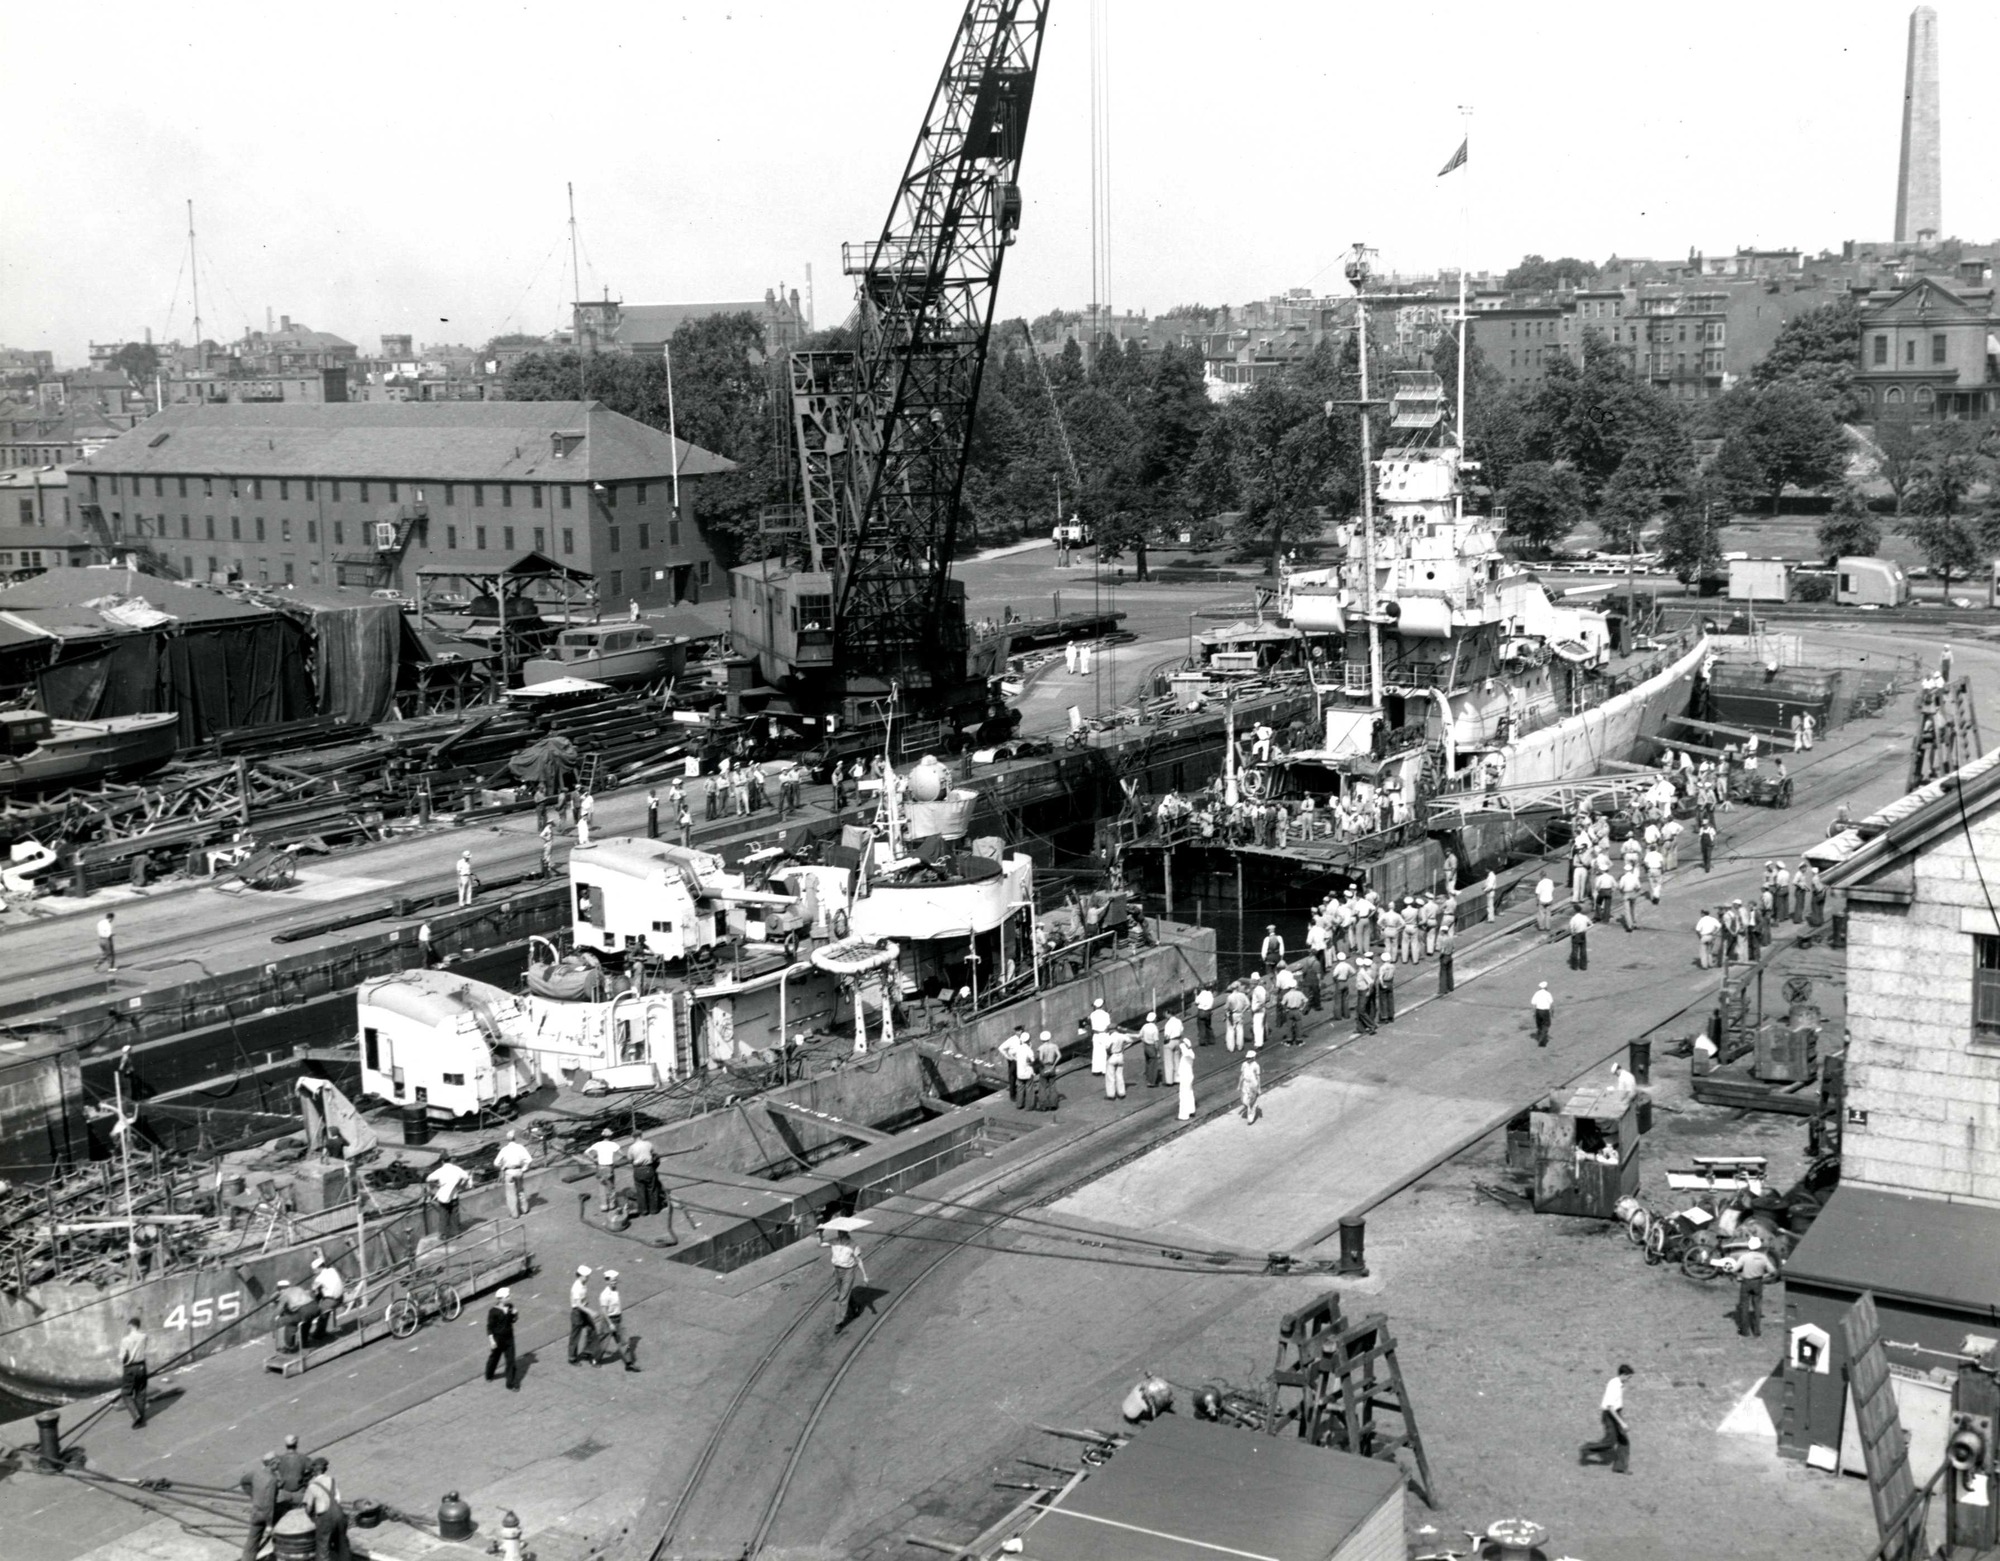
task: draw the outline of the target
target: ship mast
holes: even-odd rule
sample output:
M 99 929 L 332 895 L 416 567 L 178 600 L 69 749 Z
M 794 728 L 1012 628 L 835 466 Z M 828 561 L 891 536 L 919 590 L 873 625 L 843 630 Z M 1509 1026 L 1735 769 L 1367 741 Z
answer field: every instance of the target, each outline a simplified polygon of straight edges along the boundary
M 1368 628 L 1370 700 L 1379 712 L 1383 702 L 1382 660 L 1377 617 L 1377 586 L 1373 497 L 1372 442 L 1368 380 L 1367 307 L 1366 287 L 1370 277 L 1367 246 L 1357 242 L 1344 273 L 1356 292 L 1360 378 L 1358 406 L 1360 433 L 1363 527 L 1363 558 L 1365 581 L 1364 615 Z

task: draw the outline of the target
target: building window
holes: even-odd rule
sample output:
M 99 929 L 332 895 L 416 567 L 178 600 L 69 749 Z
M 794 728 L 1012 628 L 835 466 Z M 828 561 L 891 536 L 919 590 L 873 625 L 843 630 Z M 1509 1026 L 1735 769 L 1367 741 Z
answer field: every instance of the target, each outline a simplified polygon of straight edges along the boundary
M 181 536 L 185 539 L 191 538 L 191 518 L 184 513 L 181 517 Z
M 366 479 L 358 482 L 358 499 L 362 504 L 370 501 L 370 484 Z
M 607 527 L 607 551 L 614 554 L 620 552 L 620 541 L 619 528 L 615 526 Z
M 2000 935 L 1974 935 L 1974 968 L 1973 1032 L 1976 1040 L 2000 1043 Z
M 233 514 L 230 518 L 231 541 L 242 541 L 241 517 Z
M 205 476 L 202 480 L 204 497 L 214 497 L 214 486 L 213 479 Z M 93 489 L 96 481 L 93 477 Z
M 648 484 L 641 482 L 636 485 L 635 502 L 642 506 L 647 502 Z
M 618 490 L 614 484 L 603 486 L 604 501 L 607 508 L 617 508 L 617 498 Z
M 195 573 L 194 566 L 194 559 L 192 555 L 183 555 L 183 573 L 186 578 L 192 579 Z
M 208 555 L 206 560 L 208 576 L 212 577 L 218 573 L 218 561 L 216 555 Z
M 309 576 L 310 584 L 316 587 L 321 583 L 321 571 L 320 562 L 316 559 L 310 559 L 309 564 Z
M 284 583 L 290 585 L 294 583 L 295 578 L 293 561 L 285 560 L 282 565 Z
M 443 486 L 443 503 L 447 506 L 453 505 L 455 501 L 455 484 L 446 482 Z
M 571 485 L 562 485 L 560 489 L 562 496 L 562 509 L 571 509 L 573 501 Z
M 543 485 L 534 483 L 531 487 L 531 507 L 538 509 L 543 508 Z
M 474 528 L 474 545 L 476 550 L 484 552 L 487 547 L 487 529 L 481 525 Z
M 539 553 L 546 552 L 545 528 L 538 526 L 532 529 L 533 545 L 533 550 Z
M 308 518 L 306 525 L 306 540 L 309 545 L 317 545 L 318 539 L 316 519 Z
M 261 479 L 252 478 L 252 497 L 256 500 L 261 500 L 263 496 L 262 483 Z
M 1942 333 L 1934 333 L 1931 337 L 1931 364 L 1936 365 L 1944 365 L 1947 361 L 1947 336 Z
M 164 497 L 164 481 L 163 477 L 155 476 L 154 481 L 154 491 L 155 497 Z
M 330 501 L 336 503 L 341 502 L 341 483 L 339 479 L 330 480 Z
M 565 526 L 562 530 L 562 551 L 564 555 L 573 555 L 575 551 L 574 540 L 574 529 Z
M 1892 405 L 1900 405 L 1904 400 L 1903 393 L 1901 386 L 1890 386 L 1885 395 L 1885 403 Z
M 210 540 L 216 540 L 216 526 L 214 516 L 205 516 L 205 539 Z M 211 573 L 214 565 L 211 563 Z
M 1917 346 L 1916 341 L 1913 337 L 1905 340 L 1904 363 L 1913 365 L 1916 361 L 1916 354 Z
M 504 526 L 502 530 L 502 541 L 503 551 L 511 555 L 515 547 L 515 529 L 511 526 Z
M 472 502 L 474 507 L 484 507 L 484 484 L 475 483 L 472 488 Z
M 228 479 L 229 496 L 233 499 L 241 498 L 241 490 L 240 479 L 233 477 Z M 114 486 L 113 490 L 115 497 L 117 480 L 114 476 L 113 482 Z
M 668 548 L 677 548 L 680 541 L 678 519 L 670 519 L 668 523 Z
M 388 488 L 388 501 L 392 503 L 398 502 L 399 498 L 399 484 L 392 480 L 387 484 Z
M 260 543 L 266 539 L 266 526 L 264 517 L 259 516 L 254 519 L 255 531 L 255 537 Z
M 315 481 L 309 478 L 304 480 L 304 498 L 308 501 L 313 501 L 315 497 Z
M 457 538 L 457 533 L 455 525 L 446 525 L 446 546 L 448 550 L 456 550 L 458 545 Z
M 292 523 L 290 517 L 281 517 L 281 541 L 288 544 L 292 541 Z
M 609 574 L 609 595 L 614 599 L 624 593 L 622 570 L 612 570 Z
M 188 496 L 188 485 L 186 476 L 177 477 L 178 496 L 184 498 Z M 191 566 L 191 560 L 189 562 Z
M 501 507 L 512 507 L 512 483 L 504 483 L 500 485 L 501 495 Z
M 285 479 L 280 479 L 279 486 L 279 496 L 281 501 L 289 501 L 289 480 Z
M 642 522 L 637 528 L 637 547 L 642 553 L 647 551 L 650 546 L 650 525 Z
M 709 560 L 703 560 L 697 565 L 696 576 L 698 584 L 705 586 L 711 583 L 712 566 Z

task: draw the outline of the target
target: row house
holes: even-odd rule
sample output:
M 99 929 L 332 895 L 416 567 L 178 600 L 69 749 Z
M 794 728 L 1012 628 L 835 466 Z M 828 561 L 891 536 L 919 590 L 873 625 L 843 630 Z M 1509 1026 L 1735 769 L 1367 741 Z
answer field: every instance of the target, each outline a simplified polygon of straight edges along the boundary
M 1872 296 L 1861 308 L 1862 327 L 1855 388 L 1866 404 L 1868 416 L 1984 420 L 2000 412 L 2000 318 L 1996 318 L 1993 288 L 1949 287 L 1935 276 L 1925 276 L 1904 287 Z
M 662 606 L 720 594 L 722 564 L 694 515 L 694 496 L 704 481 L 734 469 L 733 463 L 594 402 L 434 402 L 173 406 L 70 470 L 71 493 L 86 526 L 188 578 L 392 588 L 413 596 L 419 566 L 489 575 L 533 552 L 593 577 L 599 601 Z

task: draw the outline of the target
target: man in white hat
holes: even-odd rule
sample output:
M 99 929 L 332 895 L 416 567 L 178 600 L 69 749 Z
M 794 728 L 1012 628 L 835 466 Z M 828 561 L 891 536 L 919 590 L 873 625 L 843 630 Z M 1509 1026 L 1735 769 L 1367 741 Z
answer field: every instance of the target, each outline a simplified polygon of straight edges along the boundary
M 462 907 L 469 906 L 472 902 L 475 882 L 473 864 L 469 849 L 462 851 L 456 865 L 457 891 L 457 904 Z
M 494 1380 L 496 1368 L 504 1359 L 506 1370 L 506 1388 L 510 1391 L 518 1390 L 518 1371 L 514 1330 L 518 1313 L 511 1301 L 511 1288 L 502 1286 L 496 1293 L 494 1303 L 489 1310 L 486 1328 L 489 1346 L 484 1375 L 486 1382 Z
M 500 1175 L 509 1216 L 522 1218 L 528 1210 L 525 1191 L 525 1176 L 532 1163 L 533 1155 L 526 1145 L 520 1142 L 516 1130 L 509 1128 L 506 1140 L 496 1154 L 494 1164 Z
M 591 1147 L 589 1152 L 596 1169 L 600 1193 L 600 1211 L 607 1214 L 612 1212 L 616 1185 L 617 1168 L 624 1155 L 610 1128 L 601 1129 L 600 1137 Z
M 618 1288 L 619 1273 L 614 1269 L 604 1270 L 604 1283 L 598 1298 L 603 1332 L 599 1347 L 593 1349 L 593 1363 L 603 1364 L 599 1351 L 602 1342 L 607 1340 L 614 1345 L 614 1358 L 622 1360 L 626 1371 L 637 1372 L 634 1343 L 625 1336 L 622 1324 L 622 1296 Z
M 846 1322 L 851 1308 L 855 1281 L 868 1282 L 865 1265 L 846 1225 L 836 1221 L 820 1228 L 818 1234 L 819 1244 L 828 1249 L 834 1278 L 833 1300 L 835 1317 L 833 1328 L 836 1335 Z
M 1778 1273 L 1777 1267 L 1765 1249 L 1761 1237 L 1753 1234 L 1748 1239 L 1745 1249 L 1736 1258 L 1739 1285 L 1735 1317 L 1739 1337 L 1762 1336 L 1763 1292 L 1765 1281 Z
M 1104 1075 L 1107 1068 L 1107 1055 L 1108 1039 L 1112 1026 L 1111 1017 L 1105 1007 L 1102 998 L 1094 998 L 1088 1018 L 1091 1035 L 1091 1072 L 1096 1075 Z
M 597 1328 L 589 1303 L 588 1281 L 593 1271 L 589 1265 L 579 1265 L 570 1290 L 570 1330 L 568 1348 L 568 1362 L 573 1365 L 579 1364 L 586 1353 L 593 1362 L 597 1354 Z
M 1531 999 L 1531 1004 L 1537 1047 L 1546 1047 L 1549 1042 L 1554 1000 L 1547 981 L 1541 981 Z

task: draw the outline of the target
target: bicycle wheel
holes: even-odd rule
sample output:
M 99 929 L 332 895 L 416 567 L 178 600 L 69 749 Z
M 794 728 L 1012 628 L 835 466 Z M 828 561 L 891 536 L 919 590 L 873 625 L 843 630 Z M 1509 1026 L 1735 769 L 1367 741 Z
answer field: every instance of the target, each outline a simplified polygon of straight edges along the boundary
M 1632 1244 L 1643 1248 L 1647 1245 L 1653 1222 L 1652 1216 L 1649 1210 L 1642 1206 L 1633 1210 L 1626 1220 L 1625 1233 Z
M 414 1334 L 420 1323 L 420 1311 L 414 1298 L 406 1296 L 392 1301 L 386 1310 L 385 1317 L 394 1336 L 398 1338 L 406 1338 Z
M 1646 1263 L 1650 1266 L 1657 1266 L 1663 1262 L 1666 1254 L 1667 1233 L 1665 1225 L 1662 1221 L 1652 1221 L 1649 1226 L 1644 1241 L 1644 1255 Z
M 1699 1281 L 1712 1280 L 1718 1272 L 1710 1249 L 1701 1245 L 1691 1245 L 1681 1256 L 1681 1270 L 1686 1277 Z
M 462 1298 L 454 1286 L 439 1285 L 438 1307 L 441 1318 L 447 1322 L 455 1320 L 461 1315 L 463 1308 Z

